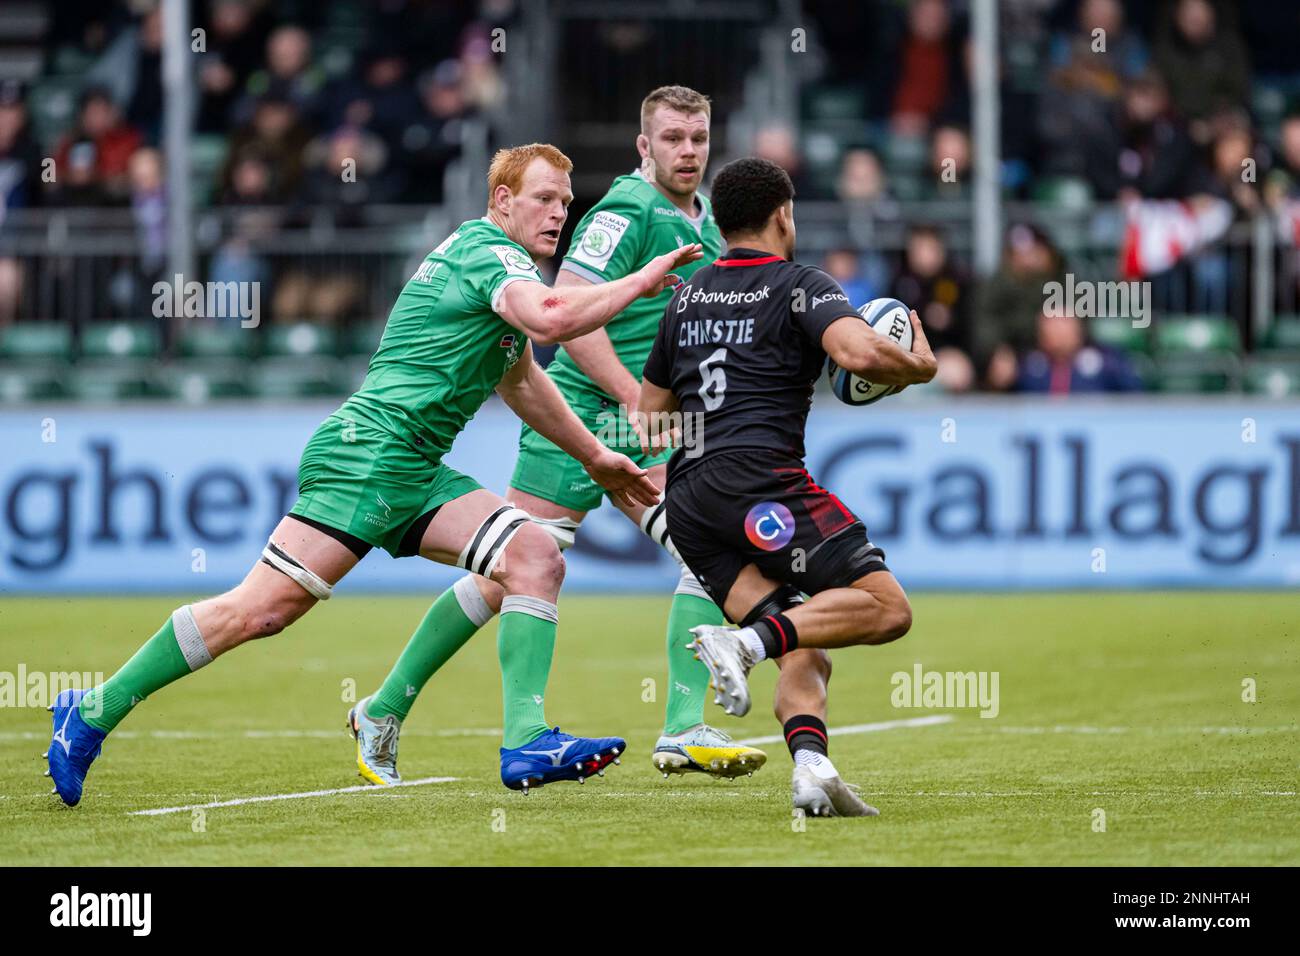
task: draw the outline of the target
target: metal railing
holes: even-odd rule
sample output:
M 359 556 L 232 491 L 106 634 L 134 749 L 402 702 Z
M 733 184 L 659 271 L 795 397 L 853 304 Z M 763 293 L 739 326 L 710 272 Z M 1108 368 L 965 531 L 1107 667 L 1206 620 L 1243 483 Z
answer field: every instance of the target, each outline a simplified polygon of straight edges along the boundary
M 199 274 L 185 281 L 259 280 L 268 284 L 264 304 L 274 304 L 278 286 L 295 276 L 312 283 L 350 275 L 356 284 L 351 306 L 335 319 L 385 316 L 398 289 L 422 257 L 460 221 L 481 214 L 481 193 L 467 182 L 455 201 L 439 206 L 367 206 L 356 221 L 340 226 L 328 209 L 306 211 L 277 208 L 211 208 L 196 215 L 195 243 Z M 104 318 L 147 318 L 153 282 L 173 280 L 166 272 L 164 251 L 154 236 L 125 209 L 59 209 L 13 211 L 0 226 L 0 321 L 53 320 L 82 324 Z M 1165 274 L 1151 278 L 1155 314 L 1196 312 L 1230 315 L 1257 340 L 1275 313 L 1300 313 L 1300 249 L 1279 241 L 1271 219 L 1236 222 L 1222 240 Z M 832 201 L 806 201 L 796 206 L 801 260 L 815 264 L 829 251 L 847 246 L 884 257 L 896 268 L 906 247 L 908 231 L 916 223 L 936 224 L 943 230 L 950 252 L 969 265 L 974 244 L 970 204 L 955 202 L 888 203 L 859 206 Z M 1118 207 L 1107 203 L 1076 210 L 1031 203 L 1007 205 L 1008 222 L 1034 222 L 1052 236 L 1077 279 L 1104 281 L 1117 279 L 1123 220 Z M 308 314 L 294 315 L 286 302 L 271 319 L 322 318 Z M 478 181 L 469 171 L 482 157 L 464 163 L 466 180 Z

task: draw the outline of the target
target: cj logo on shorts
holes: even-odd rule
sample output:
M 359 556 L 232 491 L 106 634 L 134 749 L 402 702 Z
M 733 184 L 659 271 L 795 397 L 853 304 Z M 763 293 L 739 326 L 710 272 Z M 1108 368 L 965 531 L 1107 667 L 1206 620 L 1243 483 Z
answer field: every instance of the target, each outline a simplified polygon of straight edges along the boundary
M 794 518 L 788 507 L 776 502 L 763 502 L 753 507 L 748 513 L 745 520 L 746 535 L 752 544 L 765 551 L 774 551 L 786 546 L 793 536 L 795 528 Z

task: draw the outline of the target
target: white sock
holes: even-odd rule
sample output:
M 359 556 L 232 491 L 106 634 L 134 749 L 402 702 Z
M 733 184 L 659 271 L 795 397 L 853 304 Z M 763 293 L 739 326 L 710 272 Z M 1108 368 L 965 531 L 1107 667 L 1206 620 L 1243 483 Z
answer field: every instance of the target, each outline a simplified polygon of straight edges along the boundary
M 736 637 L 744 643 L 755 663 L 764 660 L 767 656 L 762 640 L 753 628 L 747 627 L 739 629 L 736 633 Z
M 799 749 L 794 752 L 794 762 L 796 766 L 805 766 L 811 768 L 815 775 L 821 779 L 829 779 L 838 776 L 838 772 L 827 755 L 808 749 Z

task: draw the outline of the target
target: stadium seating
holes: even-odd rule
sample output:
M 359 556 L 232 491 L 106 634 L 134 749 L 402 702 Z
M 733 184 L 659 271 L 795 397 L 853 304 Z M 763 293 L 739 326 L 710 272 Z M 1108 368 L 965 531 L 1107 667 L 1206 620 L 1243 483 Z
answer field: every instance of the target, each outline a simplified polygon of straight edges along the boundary
M 1156 388 L 1166 392 L 1205 392 L 1216 393 L 1234 390 L 1239 387 L 1242 375 L 1240 335 L 1236 325 L 1228 318 L 1210 315 L 1172 315 L 1155 322 Z
M 297 322 L 284 325 L 274 325 L 264 331 L 264 348 L 266 356 L 284 358 L 291 357 L 332 356 L 337 353 L 339 336 L 335 330 L 329 327 L 309 322 Z
M 337 359 L 329 357 L 314 356 L 309 358 L 298 357 L 265 359 L 251 368 L 252 391 L 256 396 L 266 399 L 289 399 L 339 396 L 345 391 L 346 380 Z
M 163 394 L 155 384 L 156 361 L 160 353 L 161 339 L 157 324 L 145 322 L 107 322 L 90 324 L 82 330 L 79 345 L 80 359 L 67 378 L 68 392 L 76 399 L 89 402 L 101 402 L 140 398 L 159 397 Z
M 0 401 L 15 402 L 56 399 L 66 396 L 65 373 L 72 354 L 71 328 L 65 324 L 50 322 L 27 322 L 0 329 Z
M 245 329 L 233 321 L 216 324 L 193 324 L 179 336 L 178 352 L 183 358 L 206 359 L 241 359 L 250 357 L 256 352 L 257 336 L 254 330 Z
M 1088 327 L 1090 336 L 1095 343 L 1129 353 L 1145 354 L 1151 352 L 1151 330 L 1135 327 L 1131 319 L 1124 317 L 1098 317 L 1090 320 Z
M 55 143 L 67 130 L 73 122 L 83 81 L 80 76 L 53 76 L 44 78 L 33 85 L 28 95 L 28 108 L 33 131 L 39 143 Z
M 1244 383 L 1246 391 L 1253 394 L 1259 394 L 1277 398 L 1300 395 L 1300 361 L 1261 358 L 1249 361 L 1245 372 Z
M 72 330 L 65 322 L 21 322 L 0 330 L 0 360 L 7 362 L 68 362 L 73 353 Z
M 92 323 L 82 331 L 80 342 L 80 353 L 84 360 L 118 360 L 155 358 L 160 352 L 160 333 L 156 324 L 141 322 Z
M 190 144 L 192 178 L 195 189 L 195 201 L 202 205 L 208 205 L 217 200 L 220 187 L 220 173 L 227 158 L 228 146 L 227 139 L 221 135 L 195 135 Z
M 172 399 L 197 405 L 215 399 L 248 397 L 253 393 L 249 378 L 249 361 L 256 354 L 258 337 L 256 331 L 242 328 L 238 323 L 231 321 L 215 323 L 193 323 L 179 335 L 176 349 L 177 359 L 158 369 L 154 381 L 159 390 Z
M 253 386 L 250 380 L 249 366 L 245 363 L 227 360 L 189 360 L 170 364 L 159 369 L 154 381 L 155 387 L 169 398 L 190 404 L 201 404 L 211 400 L 233 398 L 246 398 L 253 395 Z
M 373 321 L 355 323 L 346 330 L 345 337 L 345 354 L 365 357 L 367 361 L 377 348 L 387 320 L 371 320 Z
M 1260 345 L 1261 350 L 1269 352 L 1293 352 L 1300 356 L 1300 315 L 1278 315 L 1273 319 L 1266 332 Z

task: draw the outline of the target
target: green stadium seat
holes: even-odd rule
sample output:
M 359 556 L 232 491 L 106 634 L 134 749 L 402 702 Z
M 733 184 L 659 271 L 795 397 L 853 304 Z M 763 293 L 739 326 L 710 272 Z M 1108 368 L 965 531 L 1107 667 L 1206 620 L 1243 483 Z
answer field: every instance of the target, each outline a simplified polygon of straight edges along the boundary
M 856 87 L 833 86 L 816 86 L 808 89 L 804 96 L 804 110 L 803 114 L 805 121 L 819 120 L 848 121 L 861 125 L 867 109 L 864 91 Z
M 255 353 L 258 337 L 255 329 L 245 329 L 237 321 L 229 320 L 219 324 L 195 323 L 181 333 L 178 345 L 179 354 L 186 358 L 211 359 L 224 359 L 247 358 Z
M 1156 349 L 1162 355 L 1176 355 L 1222 353 L 1237 354 L 1241 349 L 1240 335 L 1236 325 L 1229 319 L 1221 316 L 1203 315 L 1171 316 L 1156 321 L 1154 330 Z
M 1300 352 L 1300 315 L 1276 315 L 1269 325 L 1260 344 L 1262 349 L 1272 351 L 1291 351 Z
M 143 359 L 157 356 L 160 349 L 160 328 L 156 323 L 136 322 L 107 322 L 93 324 L 84 328 L 81 335 L 80 350 L 84 359 Z
M 1127 357 L 1135 373 L 1146 389 L 1153 390 L 1158 386 L 1158 378 L 1155 361 L 1147 354 L 1136 352 L 1128 352 Z
M 28 92 L 27 105 L 34 135 L 39 143 L 53 145 L 73 124 L 83 80 L 79 75 L 78 76 L 47 77 L 34 83 Z
M 333 328 L 309 322 L 299 322 L 286 325 L 274 325 L 265 331 L 265 355 L 273 357 L 302 357 L 335 355 L 338 343 L 338 334 Z
M 1074 177 L 1049 177 L 1036 183 L 1032 191 L 1035 200 L 1059 209 L 1084 210 L 1090 208 L 1093 201 L 1093 192 L 1089 183 L 1085 180 Z
M 346 393 L 348 383 L 341 372 L 337 360 L 319 357 L 303 358 L 284 358 L 263 360 L 252 367 L 252 385 L 255 395 L 264 399 L 287 399 L 337 396 Z
M 1118 317 L 1097 317 L 1088 321 L 1088 330 L 1091 338 L 1095 343 L 1129 353 L 1147 353 L 1151 350 L 1152 336 L 1150 328 L 1135 328 L 1130 318 Z
M 191 141 L 191 158 L 192 180 L 195 189 L 196 201 L 201 204 L 208 205 L 214 201 L 219 187 L 219 176 L 227 157 L 228 149 L 228 139 L 220 134 L 201 134 L 193 137 Z
M 177 361 L 160 369 L 155 380 L 159 389 L 170 398 L 189 404 L 202 404 L 211 400 L 235 398 L 246 398 L 254 393 L 249 381 L 249 367 L 247 362 L 231 360 L 208 361 L 198 359 Z
M 1300 361 L 1281 361 L 1269 359 L 1252 360 L 1246 368 L 1244 384 L 1247 392 L 1279 398 L 1300 395 Z
M 918 201 L 924 198 L 925 183 L 922 177 L 906 172 L 901 171 L 890 174 L 889 180 L 889 189 L 895 198 L 903 202 Z
M 892 133 L 886 140 L 883 156 L 884 165 L 889 173 L 907 172 L 915 174 L 924 169 L 928 158 L 928 146 L 924 137 L 903 136 Z
M 0 365 L 0 403 L 18 403 L 66 398 L 67 390 L 64 384 L 64 366 Z
M 1287 98 L 1285 93 L 1279 88 L 1260 82 L 1252 83 L 1251 98 L 1251 106 L 1260 124 L 1270 126 L 1279 125 L 1287 110 Z
M 347 354 L 360 356 L 364 355 L 368 359 L 377 349 L 386 324 L 386 319 L 354 323 L 346 329 L 345 340 L 345 349 Z
M 13 362 L 67 362 L 72 356 L 73 348 L 71 327 L 65 323 L 51 322 L 20 322 L 0 330 L 0 358 Z
M 1241 380 L 1241 368 L 1239 359 L 1234 355 L 1205 353 L 1197 355 L 1184 354 L 1157 360 L 1153 383 L 1157 391 L 1173 393 L 1220 393 L 1236 391 Z
M 95 362 L 80 364 L 70 372 L 67 381 L 69 394 L 74 399 L 90 403 L 97 403 L 154 397 L 159 395 L 157 388 L 152 384 L 149 367 L 139 362 Z
M 66 76 L 78 76 L 86 72 L 94 62 L 94 57 L 75 46 L 65 44 L 56 49 L 50 61 L 50 72 L 57 75 Z

